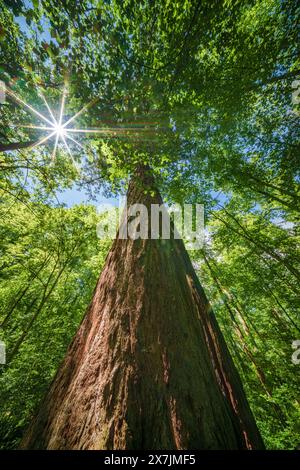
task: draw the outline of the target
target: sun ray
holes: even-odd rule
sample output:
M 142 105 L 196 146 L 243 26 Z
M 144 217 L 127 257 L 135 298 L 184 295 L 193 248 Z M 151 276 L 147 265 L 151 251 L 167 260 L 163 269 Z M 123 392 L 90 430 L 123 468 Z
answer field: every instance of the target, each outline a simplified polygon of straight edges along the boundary
M 44 143 L 48 140 L 57 133 L 56 132 L 54 129 L 54 131 L 41 139 L 35 143 L 31 146 L 28 148 L 31 150 Z
M 49 120 L 42 114 L 30 105 L 28 104 L 23 100 L 20 97 L 7 87 L 6 90 L 7 93 L 11 96 L 17 101 L 22 104 L 26 107 L 32 112 L 38 116 L 46 122 L 52 126 L 53 126 L 53 123 Z
M 54 148 L 52 153 L 51 160 L 52 164 L 54 162 L 56 158 L 56 153 L 59 139 L 59 135 L 57 132 L 56 136 Z
M 68 134 L 68 131 L 66 134 L 66 137 L 72 141 L 76 144 L 81 148 L 85 150 L 84 146 L 79 142 Z
M 147 132 L 154 131 L 151 129 L 136 128 L 121 127 L 109 128 L 103 127 L 105 128 L 91 129 L 85 129 L 69 128 L 65 129 L 70 133 L 122 133 L 130 131 L 141 132 Z
M 56 125 L 56 121 L 57 122 L 49 105 L 43 93 L 40 90 L 39 94 L 40 96 L 43 100 L 45 104 L 52 119 L 54 125 L 55 123 Z
M 64 110 L 66 97 L 67 91 L 65 86 L 63 92 L 62 97 L 60 111 L 58 123 L 57 121 L 56 124 L 60 127 L 62 126 L 62 122 Z M 64 126 L 65 128 L 65 125 Z
M 16 127 L 32 129 L 45 130 L 53 130 L 54 128 L 54 126 L 48 127 L 43 126 L 27 125 L 17 125 Z
M 67 143 L 64 135 L 61 136 L 61 137 L 69 154 L 72 161 L 77 171 L 80 172 L 80 169 L 72 154 L 71 150 L 68 144 Z
M 106 131 L 103 129 L 72 129 L 74 128 L 70 129 L 68 127 L 67 131 L 70 133 L 103 133 Z
M 68 124 L 69 124 L 85 111 L 87 109 L 91 106 L 95 104 L 99 99 L 100 98 L 95 98 L 88 103 L 80 110 L 67 121 L 64 125 L 65 128 Z

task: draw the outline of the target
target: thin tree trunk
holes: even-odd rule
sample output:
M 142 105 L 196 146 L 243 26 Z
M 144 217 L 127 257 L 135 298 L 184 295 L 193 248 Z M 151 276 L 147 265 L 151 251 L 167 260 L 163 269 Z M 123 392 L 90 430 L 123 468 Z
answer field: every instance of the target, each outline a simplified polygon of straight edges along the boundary
M 250 361 L 253 365 L 257 376 L 260 383 L 264 391 L 270 399 L 272 396 L 272 391 L 267 383 L 265 374 L 260 366 L 254 357 L 246 342 L 245 332 L 241 328 L 240 324 L 236 318 L 233 310 L 231 306 L 225 298 L 224 300 L 224 304 L 229 313 L 232 323 L 235 327 L 236 334 L 239 341 L 245 354 Z M 203 257 L 206 264 L 220 293 L 222 295 L 224 291 L 223 287 L 214 273 L 207 258 L 203 251 Z M 280 406 L 273 402 L 272 401 L 272 405 L 282 424 L 286 423 L 285 422 L 285 418 Z M 256 346 L 257 346 L 255 339 L 252 337 Z
M 14 346 L 11 352 L 8 356 L 7 365 L 11 362 L 18 352 L 21 346 L 28 335 L 35 321 L 42 311 L 43 308 L 46 303 L 54 290 L 63 273 L 67 267 L 76 248 L 79 242 L 76 242 L 71 251 L 65 262 L 60 269 L 57 274 L 51 286 L 50 285 L 50 282 L 54 275 L 56 267 L 59 261 L 59 256 L 46 283 L 44 287 L 44 291 L 40 302 L 35 312 L 32 317 L 27 326 Z M 31 304 L 32 307 L 37 299 Z M 48 289 L 49 285 L 50 286 L 49 290 Z
M 240 311 L 233 303 L 229 293 L 222 284 L 219 278 L 216 273 L 213 269 L 208 258 L 203 249 L 202 254 L 204 261 L 215 284 L 222 298 L 225 296 L 224 302 L 228 305 L 228 310 L 230 311 L 230 315 L 232 320 L 236 325 L 239 330 L 241 335 L 244 337 L 245 335 L 248 336 L 250 331 L 246 321 Z M 235 316 L 234 312 L 237 314 Z
M 264 447 L 242 388 L 241 383 L 219 328 L 181 240 L 142 240 L 122 239 L 118 237 L 114 242 L 96 287 L 90 307 L 38 412 L 22 441 L 21 448 L 44 449 L 255 449 Z M 144 168 L 139 170 L 129 185 L 128 204 L 143 203 L 149 210 L 151 204 L 161 203 L 160 195 L 155 191 L 152 178 Z M 151 189 L 152 193 L 145 194 L 145 188 Z
M 36 273 L 33 273 L 31 277 L 30 276 L 27 282 L 27 286 L 23 289 L 20 289 L 17 295 L 17 297 L 15 301 L 8 312 L 7 313 L 4 319 L 0 325 L 0 328 L 5 328 L 6 325 L 15 309 L 28 291 L 32 286 L 32 282 L 38 277 L 40 273 L 47 263 L 50 257 L 48 255 L 45 261 L 44 261 Z
M 234 310 L 237 314 L 238 319 L 242 325 L 244 330 L 247 335 L 250 335 L 253 342 L 256 347 L 257 345 L 256 338 L 251 329 L 252 328 L 258 338 L 262 341 L 261 333 L 257 330 L 256 326 L 246 312 L 236 296 L 233 291 L 230 291 L 225 288 L 221 282 L 220 279 L 210 264 L 212 262 L 216 270 L 220 268 L 213 258 L 208 258 L 203 250 L 202 252 L 204 260 L 217 287 L 221 295 L 224 294 L 228 300 L 228 303 L 232 306 Z
M 17 142 L 5 144 L 0 144 L 0 152 L 4 152 L 16 150 L 29 148 L 33 146 L 38 142 L 36 141 L 28 141 L 26 142 Z
M 299 195 L 297 193 L 293 192 L 290 191 L 285 188 L 285 190 L 267 181 L 263 180 L 260 179 L 249 172 L 244 173 L 244 174 L 248 179 L 252 179 L 256 183 L 259 185 L 268 187 L 274 190 L 279 192 L 281 195 L 290 197 L 291 198 L 296 202 L 297 200 L 299 204 L 300 199 Z M 272 197 L 272 195 L 270 192 L 270 196 Z
M 264 243 L 253 239 L 252 237 L 242 224 L 229 212 L 223 207 L 224 212 L 233 219 L 238 226 L 242 229 L 242 233 L 231 225 L 223 219 L 217 215 L 213 214 L 214 217 L 219 220 L 231 230 L 245 239 L 249 241 L 263 253 L 265 253 L 278 262 L 283 264 L 288 271 L 298 280 L 300 280 L 300 272 L 295 268 L 289 262 L 286 258 L 279 255 L 273 250 L 264 245 Z

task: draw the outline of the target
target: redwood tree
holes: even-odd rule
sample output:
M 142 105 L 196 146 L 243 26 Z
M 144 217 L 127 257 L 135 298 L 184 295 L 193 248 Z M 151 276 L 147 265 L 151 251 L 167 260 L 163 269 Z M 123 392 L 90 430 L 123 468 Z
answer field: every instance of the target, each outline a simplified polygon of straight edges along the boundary
M 51 386 L 20 446 L 29 449 L 263 449 L 263 444 L 245 396 L 242 385 L 212 311 L 196 275 L 182 240 L 121 239 L 117 236 L 110 251 L 86 315 Z M 162 202 L 148 169 L 139 168 L 129 184 L 127 204 L 142 203 L 150 210 L 151 204 Z

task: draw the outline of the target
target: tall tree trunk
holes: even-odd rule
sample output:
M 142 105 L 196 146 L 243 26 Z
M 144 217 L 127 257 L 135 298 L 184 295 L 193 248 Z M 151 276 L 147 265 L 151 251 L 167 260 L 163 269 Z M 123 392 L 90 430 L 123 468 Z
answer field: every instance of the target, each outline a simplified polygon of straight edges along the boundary
M 59 370 L 36 416 L 23 439 L 21 447 L 37 449 L 240 449 L 263 448 L 263 444 L 242 388 L 241 383 L 212 311 L 190 261 L 182 240 L 137 240 L 116 238 L 107 258 L 105 266 L 97 284 L 91 304 Z M 159 193 L 155 190 L 151 176 L 146 168 L 140 168 L 129 186 L 127 204 L 142 203 L 150 210 L 151 204 L 162 202 Z

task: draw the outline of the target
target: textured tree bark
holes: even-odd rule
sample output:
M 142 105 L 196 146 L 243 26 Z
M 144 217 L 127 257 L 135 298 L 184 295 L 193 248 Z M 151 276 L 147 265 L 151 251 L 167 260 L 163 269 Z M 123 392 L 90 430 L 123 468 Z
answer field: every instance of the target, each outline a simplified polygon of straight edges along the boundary
M 200 285 L 182 240 L 124 240 L 117 238 L 113 244 L 98 282 L 89 309 L 37 414 L 22 441 L 21 448 L 36 449 L 263 449 L 263 444 L 242 388 L 241 383 L 210 306 Z M 144 203 L 149 209 L 151 204 L 162 202 L 147 169 L 141 167 L 129 186 L 127 204 Z

